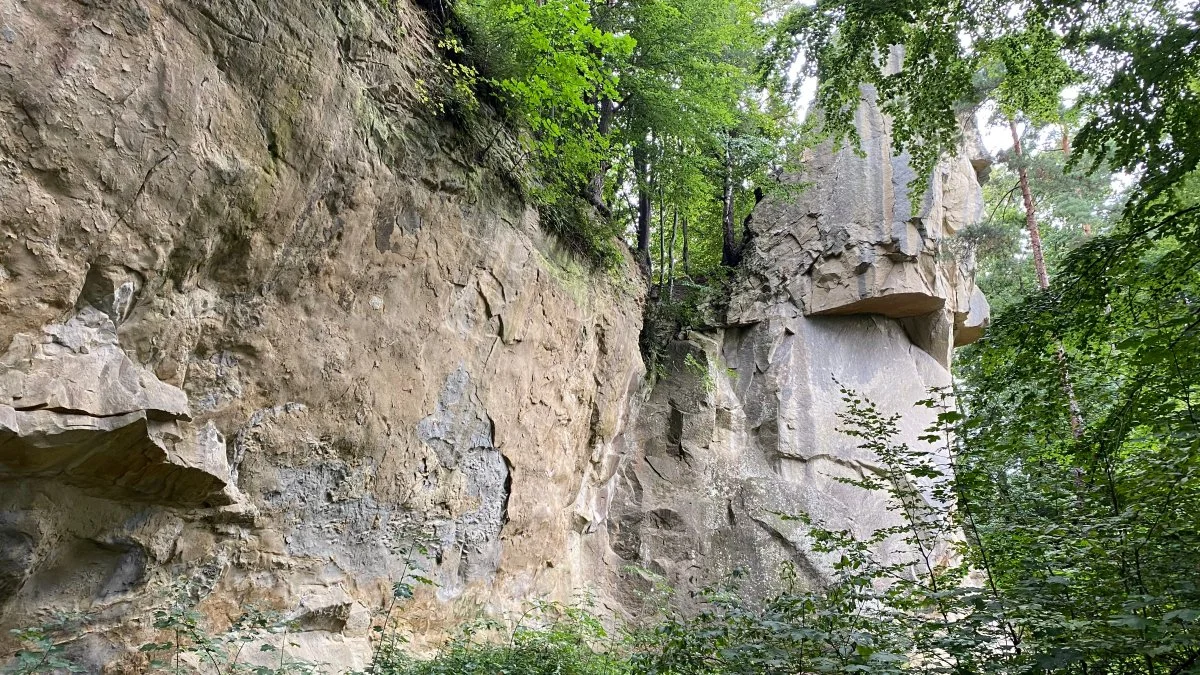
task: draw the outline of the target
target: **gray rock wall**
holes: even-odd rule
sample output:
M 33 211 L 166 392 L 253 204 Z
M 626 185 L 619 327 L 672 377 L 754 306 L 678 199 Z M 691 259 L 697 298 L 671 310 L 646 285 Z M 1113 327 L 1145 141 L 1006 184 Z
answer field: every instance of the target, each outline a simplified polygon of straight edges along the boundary
M 787 181 L 805 189 L 769 198 L 753 212 L 748 249 L 730 301 L 727 327 L 680 335 L 668 346 L 666 377 L 657 382 L 631 428 L 600 553 L 618 604 L 634 607 L 649 583 L 625 571 L 632 564 L 663 576 L 678 589 L 693 591 L 740 569 L 754 592 L 775 584 L 785 562 L 794 565 L 801 579 L 816 585 L 829 578 L 829 560 L 812 552 L 803 528 L 776 515 L 806 513 L 836 529 L 849 529 L 861 538 L 895 523 L 884 496 L 839 482 L 882 473 L 876 458 L 857 447 L 859 442 L 840 433 L 841 384 L 876 402 L 886 412 L 903 414 L 900 440 L 914 447 L 937 413 L 913 405 L 929 396 L 930 388 L 949 386 L 951 349 L 977 339 L 987 322 L 987 301 L 973 284 L 973 261 L 958 254 L 951 235 L 980 217 L 982 194 L 977 169 L 986 169 L 989 159 L 970 151 L 971 144 L 936 168 L 914 212 L 907 185 L 914 175 L 905 156 L 893 153 L 888 120 L 880 114 L 868 89 L 855 119 L 863 141 L 863 154 L 823 146 L 806 157 L 805 172 Z M 893 561 L 906 555 L 898 541 L 888 541 L 877 553 Z

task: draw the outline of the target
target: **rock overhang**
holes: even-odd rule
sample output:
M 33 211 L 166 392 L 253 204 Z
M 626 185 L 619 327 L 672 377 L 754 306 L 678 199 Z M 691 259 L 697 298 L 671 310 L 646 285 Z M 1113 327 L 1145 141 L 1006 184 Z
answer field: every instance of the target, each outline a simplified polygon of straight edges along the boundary
M 52 479 L 107 498 L 190 507 L 228 506 L 238 500 L 229 473 L 225 442 L 212 426 L 193 426 L 186 394 L 132 361 L 118 345 L 116 328 L 109 316 L 87 305 L 65 322 L 44 326 L 40 334 L 17 334 L 0 360 L 0 479 Z

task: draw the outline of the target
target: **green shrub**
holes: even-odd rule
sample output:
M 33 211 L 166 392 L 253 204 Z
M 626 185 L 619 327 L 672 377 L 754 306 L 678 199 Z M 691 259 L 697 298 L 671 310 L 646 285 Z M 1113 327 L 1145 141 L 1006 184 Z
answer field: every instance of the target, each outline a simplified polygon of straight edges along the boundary
M 599 620 L 585 609 L 553 603 L 538 603 L 532 607 L 509 633 L 507 641 L 494 639 L 504 634 L 504 626 L 494 621 L 480 621 L 469 624 L 432 659 L 420 660 L 397 652 L 382 663 L 378 673 L 384 675 L 618 675 L 634 672 L 628 669 L 628 660 L 620 651 L 621 642 L 609 635 Z
M 570 250 L 598 269 L 605 270 L 619 269 L 623 259 L 618 238 L 620 234 L 613 222 L 599 218 L 590 205 L 580 198 L 558 195 L 554 199 L 540 204 L 538 208 L 541 226 L 544 230 L 553 234 Z
M 7 675 L 32 675 L 44 673 L 82 673 L 86 671 L 66 657 L 64 648 L 57 640 L 68 638 L 80 629 L 72 616 L 64 614 L 56 614 L 39 626 L 11 630 L 10 632 L 21 646 L 3 672 Z

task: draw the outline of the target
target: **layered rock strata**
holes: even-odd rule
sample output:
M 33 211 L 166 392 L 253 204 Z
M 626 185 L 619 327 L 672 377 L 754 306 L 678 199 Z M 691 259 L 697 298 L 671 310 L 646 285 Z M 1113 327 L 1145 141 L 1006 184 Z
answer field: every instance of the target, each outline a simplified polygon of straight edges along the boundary
M 211 422 L 200 429 L 191 425 L 188 398 L 182 390 L 159 381 L 151 372 L 133 363 L 118 345 L 115 326 L 107 316 L 88 306 L 65 323 L 46 326 L 40 336 L 18 334 L 0 362 L 0 476 L 29 479 L 47 479 L 82 488 L 111 499 L 209 507 L 230 505 L 239 499 L 231 480 L 224 438 Z

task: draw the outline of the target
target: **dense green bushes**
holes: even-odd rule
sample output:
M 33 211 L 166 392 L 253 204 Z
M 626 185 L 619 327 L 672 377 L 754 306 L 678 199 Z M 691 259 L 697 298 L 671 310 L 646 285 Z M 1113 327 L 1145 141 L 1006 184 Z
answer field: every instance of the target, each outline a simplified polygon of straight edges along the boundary
M 631 672 L 619 636 L 611 636 L 596 617 L 583 609 L 550 603 L 534 605 L 511 629 L 496 621 L 481 621 L 469 624 L 432 659 L 416 659 L 399 652 L 383 660 L 377 671 L 385 675 L 619 675 Z
M 782 104 L 779 86 L 759 70 L 769 33 L 763 20 L 768 5 L 762 0 L 642 0 L 627 3 L 596 0 L 456 0 L 434 13 L 442 25 L 442 61 L 417 93 L 431 111 L 466 127 L 486 119 L 477 151 L 497 168 L 516 179 L 550 228 L 602 266 L 615 262 L 610 242 L 630 234 L 644 270 L 682 276 L 713 270 L 737 244 L 736 228 L 760 194 L 776 185 L 769 173 L 780 168 L 796 136 L 790 108 Z M 651 243 L 658 236 L 658 265 L 651 260 Z M 501 135 L 515 137 L 517 148 L 497 141 Z M 677 272 L 672 261 L 683 258 Z

